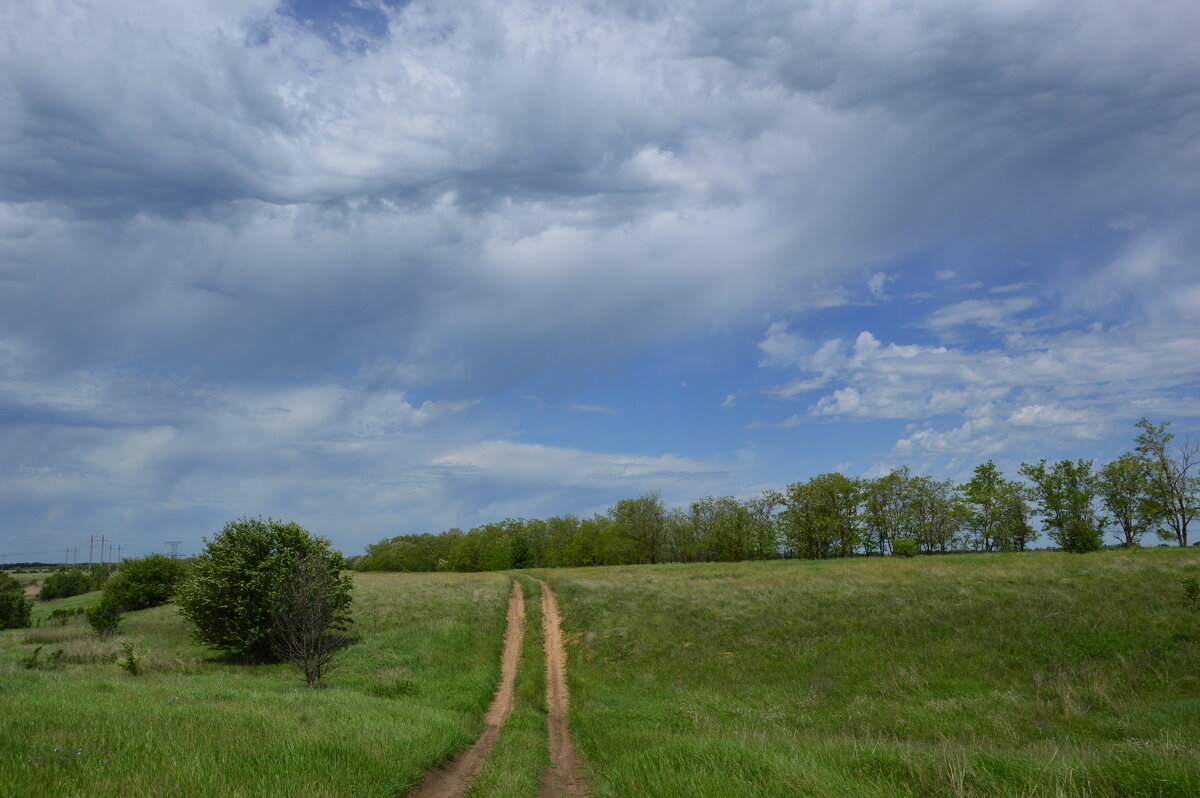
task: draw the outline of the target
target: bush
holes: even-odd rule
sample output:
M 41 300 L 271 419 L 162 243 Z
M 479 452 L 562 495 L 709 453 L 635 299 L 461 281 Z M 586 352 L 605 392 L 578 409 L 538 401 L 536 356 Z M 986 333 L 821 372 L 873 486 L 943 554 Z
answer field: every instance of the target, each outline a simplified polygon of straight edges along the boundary
M 893 556 L 912 557 L 919 553 L 918 543 L 910 538 L 898 538 L 893 543 L 892 550 Z
M 38 595 L 39 599 L 43 601 L 70 597 L 89 592 L 93 589 L 91 578 L 86 572 L 76 569 L 70 570 L 60 570 L 47 577 Z
M 1200 580 L 1194 577 L 1182 577 L 1180 581 L 1184 591 L 1184 601 L 1185 605 L 1194 609 L 1200 609 Z
M 0 572 L 0 629 L 19 628 L 29 627 L 31 623 L 31 616 L 32 602 L 26 599 L 21 585 L 5 572 Z
M 86 615 L 89 623 L 97 634 L 107 637 L 115 633 L 122 617 L 121 607 L 118 601 L 106 593 L 101 599 L 99 604 L 87 610 Z
M 257 518 L 243 518 L 229 523 L 210 541 L 206 540 L 205 550 L 194 562 L 189 576 L 178 591 L 177 600 L 182 615 L 195 626 L 195 636 L 198 641 L 249 660 L 270 661 L 279 657 L 276 647 L 276 618 L 282 590 L 301 560 L 314 556 L 320 557 L 327 571 L 336 577 L 342 569 L 342 555 L 332 549 L 328 539 L 314 536 L 296 523 Z M 349 581 L 338 578 L 334 600 L 347 607 L 349 600 Z
M 161 605 L 172 598 L 178 585 L 186 574 L 186 567 L 183 561 L 159 554 L 153 554 L 143 558 L 125 560 L 116 574 L 111 577 L 104 586 L 104 593 L 113 597 L 124 610 L 134 610 Z

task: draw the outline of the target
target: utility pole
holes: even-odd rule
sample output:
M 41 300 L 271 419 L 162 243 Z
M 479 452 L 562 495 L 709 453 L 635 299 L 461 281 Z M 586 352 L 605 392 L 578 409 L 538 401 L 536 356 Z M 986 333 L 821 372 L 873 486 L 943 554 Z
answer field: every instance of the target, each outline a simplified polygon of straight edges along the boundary
M 117 559 L 116 561 L 118 565 L 118 571 L 122 559 L 121 552 L 121 547 L 122 546 L 118 545 L 117 550 Z
M 182 541 L 164 541 L 164 543 L 170 547 L 170 552 L 169 556 L 173 559 L 178 559 L 178 548 Z
M 94 535 L 89 537 L 89 552 L 88 573 L 91 574 L 92 570 L 93 548 Z
M 105 536 L 102 534 L 100 542 L 100 566 L 104 565 L 105 561 Z
M 64 568 L 69 568 L 70 564 L 70 551 L 69 547 L 64 550 Z

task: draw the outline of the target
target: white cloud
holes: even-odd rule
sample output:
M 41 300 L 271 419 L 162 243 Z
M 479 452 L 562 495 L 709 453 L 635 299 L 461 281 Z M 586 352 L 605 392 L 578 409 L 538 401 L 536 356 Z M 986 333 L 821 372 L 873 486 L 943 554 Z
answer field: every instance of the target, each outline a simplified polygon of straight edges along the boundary
M 894 275 L 889 276 L 883 272 L 877 272 L 870 277 L 867 282 L 868 289 L 873 297 L 879 301 L 886 301 L 892 298 L 885 291 L 887 283 L 896 279 Z
M 736 394 L 730 393 L 725 398 L 718 406 L 721 409 L 729 408 L 735 406 L 737 403 L 737 398 Z
M 1039 301 L 1031 297 L 1013 297 L 1001 300 L 965 300 L 939 309 L 928 315 L 921 325 L 932 330 L 945 331 L 965 326 L 975 326 L 1003 330 L 1015 329 L 1026 326 L 1017 322 L 1015 317 L 1037 306 Z

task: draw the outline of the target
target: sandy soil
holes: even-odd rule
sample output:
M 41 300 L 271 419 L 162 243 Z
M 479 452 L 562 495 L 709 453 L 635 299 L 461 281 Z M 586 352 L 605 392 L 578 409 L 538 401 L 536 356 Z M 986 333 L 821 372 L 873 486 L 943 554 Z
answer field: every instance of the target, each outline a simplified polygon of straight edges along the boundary
M 514 682 L 523 645 L 525 618 L 524 599 L 519 584 L 514 580 L 508 604 L 506 633 L 502 657 L 500 685 L 485 717 L 486 729 L 472 747 L 460 753 L 435 770 L 428 773 L 420 784 L 408 793 L 409 798 L 460 798 L 478 771 L 499 734 L 512 709 L 514 697 Z
M 542 798 L 586 798 L 590 793 L 581 762 L 576 752 L 569 726 L 568 712 L 569 698 L 566 676 L 566 656 L 561 629 L 561 621 L 555 594 L 545 582 L 540 582 L 546 664 L 546 680 L 550 766 L 544 777 L 541 793 Z

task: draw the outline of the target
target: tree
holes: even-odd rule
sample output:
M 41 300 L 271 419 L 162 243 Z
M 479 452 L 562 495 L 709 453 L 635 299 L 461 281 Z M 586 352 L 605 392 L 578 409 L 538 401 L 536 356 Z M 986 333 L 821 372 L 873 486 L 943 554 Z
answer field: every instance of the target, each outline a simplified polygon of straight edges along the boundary
M 1127 453 L 1102 467 L 1099 473 L 1098 489 L 1105 507 L 1118 527 L 1126 547 L 1133 547 L 1138 545 L 1142 536 L 1162 520 L 1160 507 L 1150 497 L 1150 469 L 1146 459 L 1131 453 Z
M 136 610 L 160 605 L 170 600 L 186 573 L 186 566 L 183 561 L 160 554 L 152 554 L 146 557 L 124 560 L 119 571 L 105 583 L 104 592 L 116 599 L 124 610 Z
M 785 507 L 781 514 L 784 535 L 793 551 L 801 557 L 816 559 L 853 554 L 861 542 L 858 519 L 858 508 L 860 497 L 859 481 L 835 472 L 815 476 L 806 483 L 798 483 L 788 486 L 784 499 Z
M 44 582 L 37 597 L 43 601 L 70 597 L 89 592 L 93 589 L 92 581 L 85 571 L 77 569 L 64 569 L 52 573 Z
M 280 592 L 302 558 L 320 555 L 331 574 L 338 575 L 342 568 L 341 553 L 332 550 L 329 539 L 313 536 L 297 523 L 258 518 L 243 518 L 229 523 L 210 541 L 206 539 L 205 551 L 193 562 L 189 576 L 178 591 L 177 600 L 182 615 L 194 625 L 196 637 L 200 642 L 252 661 L 273 660 L 278 655 L 273 641 Z M 339 588 L 349 592 L 349 582 L 338 582 Z
M 906 533 L 910 520 L 909 512 L 911 477 L 908 467 L 904 466 L 876 479 L 863 481 L 863 504 L 864 544 L 869 552 L 877 551 L 884 556 L 891 551 L 896 540 Z
M 23 589 L 19 582 L 7 573 L 0 571 L 0 629 L 25 628 L 30 626 L 31 618 L 32 601 L 25 598 Z
M 1028 510 L 1020 483 L 1006 479 L 991 460 L 975 468 L 973 479 L 959 487 L 968 508 L 965 522 L 973 534 L 972 544 L 978 551 L 1023 551 L 1030 540 L 1036 538 L 1036 534 L 1028 524 Z
M 967 513 L 966 508 L 954 493 L 953 482 L 935 480 L 929 477 L 920 476 L 911 479 L 910 490 L 911 495 L 909 516 L 912 522 L 912 531 L 917 542 L 928 552 L 947 552 L 959 548 L 959 533 Z
M 272 641 L 274 650 L 279 659 L 290 663 L 302 670 L 308 687 L 319 686 L 324 675 L 331 669 L 332 659 L 346 644 L 345 632 L 350 622 L 349 614 L 351 582 L 349 576 L 340 573 L 340 565 L 332 562 L 333 553 L 309 553 L 298 558 L 284 579 L 276 595 L 272 616 L 273 628 Z
M 635 499 L 620 500 L 611 511 L 612 522 L 618 534 L 626 539 L 632 544 L 636 561 L 641 562 L 657 563 L 666 537 L 666 509 L 659 493 L 655 490 Z
M 86 616 L 89 623 L 98 635 L 105 637 L 115 634 L 122 619 L 122 609 L 120 603 L 112 596 L 105 593 L 98 604 L 86 610 Z
M 1180 547 L 1188 546 L 1188 525 L 1200 512 L 1200 473 L 1200 440 L 1193 440 L 1191 435 L 1171 453 L 1169 446 L 1175 436 L 1167 430 L 1169 421 L 1155 425 L 1143 417 L 1136 425 L 1144 431 L 1136 438 L 1136 451 L 1146 463 L 1148 472 L 1148 495 L 1150 503 L 1169 528 L 1159 534 L 1166 540 L 1174 539 Z
M 1044 459 L 1035 464 L 1022 464 L 1021 472 L 1032 484 L 1031 492 L 1050 537 L 1065 551 L 1080 553 L 1098 550 L 1102 547 L 1104 522 L 1095 509 L 1096 482 L 1091 460 L 1060 461 L 1048 469 Z

